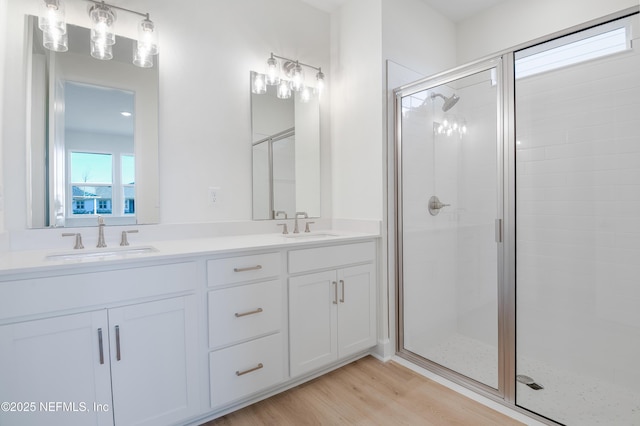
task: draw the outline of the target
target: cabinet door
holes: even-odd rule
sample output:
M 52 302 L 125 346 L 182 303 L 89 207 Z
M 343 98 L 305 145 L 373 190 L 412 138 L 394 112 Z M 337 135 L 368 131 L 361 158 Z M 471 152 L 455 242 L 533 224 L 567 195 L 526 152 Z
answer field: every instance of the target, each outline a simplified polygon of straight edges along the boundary
M 375 345 L 377 340 L 376 325 L 376 285 L 374 264 L 368 264 L 338 270 L 339 299 L 338 320 L 338 353 L 340 358 L 359 352 Z
M 337 359 L 337 286 L 336 275 L 334 271 L 329 271 L 289 278 L 289 318 L 290 340 L 290 372 L 292 377 L 302 374 L 323 366 Z
M 181 297 L 123 307 L 109 310 L 109 321 L 111 345 L 111 361 L 115 423 L 119 425 L 162 425 L 178 423 L 184 419 L 197 414 L 200 401 L 198 380 L 197 333 L 197 317 L 195 296 Z
M 26 408 L 27 412 L 0 411 L 0 425 L 38 425 L 113 425 L 110 376 L 107 317 L 106 310 L 18 323 L 0 327 L 0 401 L 22 404 L 13 408 Z M 103 336 L 101 346 L 99 332 Z

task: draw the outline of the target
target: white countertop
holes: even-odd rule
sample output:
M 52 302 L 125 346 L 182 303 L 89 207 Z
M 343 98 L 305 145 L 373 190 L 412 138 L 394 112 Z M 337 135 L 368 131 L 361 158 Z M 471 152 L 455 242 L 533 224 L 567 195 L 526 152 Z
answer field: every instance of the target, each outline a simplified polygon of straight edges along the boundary
M 72 250 L 62 250 L 58 249 L 11 251 L 2 252 L 0 258 L 0 277 L 13 274 L 54 270 L 65 270 L 86 266 L 127 264 L 146 260 L 222 254 L 242 251 L 266 249 L 303 248 L 309 245 L 327 243 L 342 243 L 379 237 L 379 233 L 371 233 L 329 230 L 323 230 L 310 233 L 284 236 L 278 233 L 212 237 L 204 238 L 177 239 L 162 241 L 154 241 L 122 247 L 117 246 L 98 249 L 84 245 L 86 249 Z M 47 256 L 65 254 L 74 255 L 82 253 L 92 255 L 87 257 L 67 258 L 52 260 Z M 135 249 L 141 247 L 153 247 L 154 251 L 129 254 L 119 252 L 131 248 Z M 104 257 L 95 253 L 105 253 Z

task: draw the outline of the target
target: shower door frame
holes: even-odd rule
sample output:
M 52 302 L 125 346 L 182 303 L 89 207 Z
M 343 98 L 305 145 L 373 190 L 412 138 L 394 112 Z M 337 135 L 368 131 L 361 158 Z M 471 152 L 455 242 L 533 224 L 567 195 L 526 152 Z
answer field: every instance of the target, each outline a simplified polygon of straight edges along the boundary
M 509 228 L 512 224 L 505 222 L 509 216 L 504 209 L 510 209 L 512 198 L 508 196 L 508 183 L 505 179 L 505 165 L 509 162 L 508 143 L 505 139 L 509 116 L 505 116 L 508 91 L 503 83 L 507 64 L 510 60 L 501 56 L 497 56 L 493 58 L 472 63 L 396 89 L 394 91 L 395 137 L 395 215 L 396 281 L 397 285 L 396 316 L 397 355 L 422 366 L 454 382 L 474 390 L 495 400 L 504 401 L 510 392 L 509 383 L 514 381 L 515 376 L 514 355 L 507 350 L 514 343 L 515 329 L 509 326 L 508 318 L 515 314 L 515 295 L 509 291 L 510 285 L 505 282 L 513 271 L 508 267 L 509 262 L 504 259 L 505 254 L 514 252 L 504 246 L 515 247 L 515 241 L 510 235 Z M 403 251 L 402 134 L 402 98 L 413 94 L 449 83 L 482 72 L 496 69 L 496 106 L 497 110 L 496 135 L 496 193 L 497 197 L 496 220 L 500 220 L 496 227 L 498 321 L 496 325 L 498 329 L 498 385 L 497 389 L 463 375 L 439 364 L 418 355 L 404 348 L 404 339 L 403 324 L 404 318 L 403 295 Z
M 515 160 L 516 134 L 515 111 L 515 52 L 542 43 L 640 12 L 640 5 L 627 8 L 557 32 L 526 42 L 473 62 L 400 87 L 394 90 L 394 160 L 389 163 L 393 168 L 395 182 L 393 199 L 395 210 L 394 245 L 395 261 L 396 355 L 427 369 L 453 382 L 478 393 L 509 408 L 549 425 L 558 425 L 555 421 L 516 404 L 516 225 Z M 497 392 L 492 388 L 433 362 L 427 360 L 403 348 L 403 322 L 402 253 L 402 145 L 401 121 L 402 117 L 401 100 L 404 96 L 456 80 L 493 67 L 497 68 L 498 94 L 498 129 L 501 133 L 498 137 L 499 153 L 499 169 L 498 180 L 501 184 L 498 197 L 502 202 L 502 240 L 498 254 L 498 316 L 499 386 Z

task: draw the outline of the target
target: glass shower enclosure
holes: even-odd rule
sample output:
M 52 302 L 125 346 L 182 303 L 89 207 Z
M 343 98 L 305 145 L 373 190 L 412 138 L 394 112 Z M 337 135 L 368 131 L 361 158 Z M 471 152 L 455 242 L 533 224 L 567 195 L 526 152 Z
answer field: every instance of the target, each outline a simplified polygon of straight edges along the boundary
M 395 195 L 398 355 L 548 424 L 581 425 L 640 425 L 640 155 L 640 21 L 637 7 L 502 54 L 497 58 L 465 66 L 396 89 Z

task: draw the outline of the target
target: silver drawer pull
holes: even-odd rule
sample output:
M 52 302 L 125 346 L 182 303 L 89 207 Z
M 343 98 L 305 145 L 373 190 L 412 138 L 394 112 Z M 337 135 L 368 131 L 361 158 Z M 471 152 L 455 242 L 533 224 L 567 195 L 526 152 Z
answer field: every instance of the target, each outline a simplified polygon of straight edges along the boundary
M 251 315 L 263 312 L 263 310 L 262 308 L 258 308 L 258 309 L 252 311 L 241 313 L 235 313 L 235 317 L 239 318 L 242 317 Z
M 264 367 L 262 363 L 259 363 L 256 367 L 243 371 L 237 371 L 235 372 L 236 376 L 241 376 L 255 371 L 263 368 Z
M 103 343 L 103 339 L 102 328 L 98 328 L 98 334 L 99 342 L 98 340 L 99 346 L 99 362 L 101 365 L 104 364 L 104 356 Z
M 234 268 L 234 272 L 243 272 L 256 270 L 260 270 L 262 269 L 262 265 L 256 265 L 256 266 L 240 268 Z

